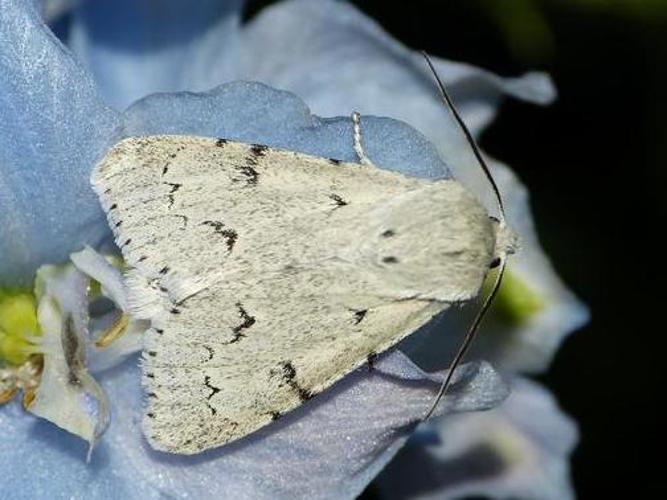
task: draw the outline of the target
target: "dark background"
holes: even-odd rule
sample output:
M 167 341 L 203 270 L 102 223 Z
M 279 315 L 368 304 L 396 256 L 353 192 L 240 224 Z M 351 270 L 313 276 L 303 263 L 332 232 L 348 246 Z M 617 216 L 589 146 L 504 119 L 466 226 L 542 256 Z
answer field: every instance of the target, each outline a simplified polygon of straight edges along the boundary
M 660 381 L 665 329 L 662 325 L 663 284 L 661 232 L 665 225 L 665 160 L 667 156 L 667 43 L 667 2 L 639 2 L 607 1 L 607 6 L 592 7 L 590 1 L 502 1 L 494 0 L 389 2 L 380 0 L 354 2 L 405 44 L 447 58 L 472 63 L 505 75 L 515 75 L 530 69 L 544 69 L 554 77 L 560 97 L 552 107 L 542 108 L 513 101 L 504 104 L 500 117 L 482 137 L 481 144 L 490 154 L 510 164 L 528 186 L 541 240 L 565 282 L 590 306 L 593 321 L 566 341 L 548 374 L 541 379 L 556 392 L 561 405 L 580 425 L 581 441 L 573 457 L 574 484 L 579 498 L 586 499 L 603 493 L 615 498 L 631 495 L 639 499 L 667 492 L 658 421 L 665 415 L 658 408 L 665 390 Z

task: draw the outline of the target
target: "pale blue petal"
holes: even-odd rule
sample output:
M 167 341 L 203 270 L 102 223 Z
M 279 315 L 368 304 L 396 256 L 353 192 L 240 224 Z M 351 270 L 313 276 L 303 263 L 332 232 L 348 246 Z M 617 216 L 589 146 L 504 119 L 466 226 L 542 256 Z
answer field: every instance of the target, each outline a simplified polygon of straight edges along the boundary
M 108 232 L 97 200 L 89 185 L 88 176 L 93 164 L 104 150 L 118 123 L 118 117 L 101 103 L 90 79 L 41 21 L 38 9 L 31 2 L 16 0 L 0 0 L 0 226 L 2 230 L 0 241 L 0 284 L 29 285 L 35 270 L 41 263 L 65 261 L 70 252 L 86 243 L 96 245 Z
M 75 11 L 68 43 L 90 70 L 108 102 L 118 109 L 123 109 L 136 100 L 152 93 L 184 90 L 204 91 L 230 79 L 238 50 L 238 33 L 243 0 L 163 0 L 159 2 L 152 0 L 94 0 L 85 2 Z
M 11 465 L 11 470 L 4 471 L 3 490 L 17 500 L 39 498 L 149 499 L 162 497 L 262 499 L 301 498 L 351 498 L 357 496 L 399 449 L 432 402 L 440 378 L 429 380 L 404 356 L 396 352 L 380 359 L 373 370 L 359 369 L 329 390 L 273 424 L 236 443 L 201 455 L 186 457 L 155 452 L 148 446 L 141 432 L 140 374 L 133 361 L 108 373 L 104 383 L 111 400 L 116 402 L 111 427 L 95 451 L 90 466 L 85 463 L 86 448 L 84 442 L 24 413 L 17 404 L 9 405 L 0 412 L 3 445 L 0 449 L 0 463 Z M 458 380 L 441 408 L 448 412 L 472 411 L 494 406 L 506 396 L 506 388 L 488 364 L 468 365 L 458 372 Z
M 292 93 L 276 90 L 263 84 L 248 82 L 232 82 L 221 86 L 208 93 L 198 94 L 183 93 L 178 95 L 161 94 L 149 96 L 127 109 L 124 135 L 175 134 L 203 135 L 263 144 L 348 161 L 357 161 L 353 148 L 353 136 L 352 119 L 345 117 L 323 119 L 311 114 L 305 103 Z M 378 166 L 410 175 L 431 178 L 444 178 L 449 176 L 449 172 L 430 143 L 420 134 L 405 124 L 392 119 L 361 116 L 365 151 Z
M 569 458 L 579 438 L 576 424 L 559 409 L 552 395 L 540 385 L 525 379 L 517 378 L 512 381 L 512 393 L 504 403 L 491 411 L 462 416 L 453 416 L 428 425 L 436 439 L 426 444 L 417 440 L 411 441 L 379 477 L 376 483 L 383 499 L 392 500 L 415 498 L 426 500 L 444 500 L 479 496 L 492 499 L 545 500 L 566 500 L 575 498 L 569 472 Z
M 437 147 L 440 154 L 455 176 L 466 183 L 468 178 L 482 173 L 468 145 L 441 100 L 434 79 L 420 54 L 407 48 L 388 34 L 374 21 L 346 2 L 335 0 L 290 0 L 267 7 L 244 29 L 237 77 L 265 82 L 275 87 L 293 91 L 303 99 L 315 113 L 322 115 L 345 115 L 354 110 L 367 114 L 392 117 L 406 122 L 421 132 Z M 502 78 L 470 65 L 434 58 L 434 63 L 468 126 L 474 134 L 479 134 L 494 117 L 503 94 L 541 104 L 547 104 L 555 98 L 555 90 L 548 76 L 541 73 L 529 73 L 519 78 Z

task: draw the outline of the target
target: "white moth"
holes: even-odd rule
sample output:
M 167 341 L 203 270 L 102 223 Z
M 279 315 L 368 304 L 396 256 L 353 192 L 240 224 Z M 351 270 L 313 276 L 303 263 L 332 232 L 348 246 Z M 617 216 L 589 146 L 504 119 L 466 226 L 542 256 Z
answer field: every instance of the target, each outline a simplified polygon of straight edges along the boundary
M 259 145 L 193 136 L 130 137 L 117 144 L 94 170 L 92 181 L 126 261 L 131 315 L 152 321 L 144 340 L 143 381 L 148 400 L 142 427 L 153 448 L 189 455 L 236 440 L 272 422 L 400 341 L 450 305 L 475 298 L 492 263 L 505 255 L 510 245 L 505 226 L 490 217 L 480 203 L 455 180 L 430 181 L 375 168 L 363 155 L 357 119 L 355 123 L 355 146 L 363 163 L 348 163 Z

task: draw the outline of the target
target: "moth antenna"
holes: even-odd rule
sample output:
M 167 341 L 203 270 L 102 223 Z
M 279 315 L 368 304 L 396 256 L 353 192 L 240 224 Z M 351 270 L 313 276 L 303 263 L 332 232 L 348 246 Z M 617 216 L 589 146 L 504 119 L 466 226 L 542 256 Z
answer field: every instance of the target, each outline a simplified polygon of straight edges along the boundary
M 500 255 L 500 262 L 492 290 L 477 313 L 474 320 L 464 338 L 451 364 L 447 375 L 432 405 L 423 420 L 430 418 L 442 398 L 446 393 L 451 384 L 454 372 L 463 359 L 477 334 L 480 326 L 490 307 L 501 285 L 506 267 L 506 254 Z M 500 224 L 505 225 L 505 213 L 504 206 L 500 192 L 487 164 L 484 159 L 478 146 L 472 134 L 461 117 L 449 95 L 430 58 L 425 51 L 421 51 L 436 81 L 442 99 L 454 117 L 458 125 L 464 134 L 477 160 L 491 185 L 496 197 L 497 203 L 501 218 Z
M 437 406 L 451 384 L 453 375 L 455 371 L 467 352 L 478 331 L 480 326 L 500 287 L 506 266 L 506 258 L 501 256 L 501 263 L 497 273 L 491 293 L 486 298 L 483 305 L 477 314 L 463 341 L 459 347 L 456 355 L 451 364 L 447 375 L 431 407 L 425 416 L 423 420 L 426 420 L 431 417 Z
M 424 57 L 435 79 L 441 96 L 447 107 L 451 112 L 460 128 L 464 134 L 477 160 L 491 185 L 494 192 L 502 219 L 505 220 L 505 212 L 501 194 L 487 164 L 482 156 L 481 151 L 472 134 L 461 117 L 449 95 L 434 66 L 429 56 L 425 51 L 421 51 L 422 56 Z

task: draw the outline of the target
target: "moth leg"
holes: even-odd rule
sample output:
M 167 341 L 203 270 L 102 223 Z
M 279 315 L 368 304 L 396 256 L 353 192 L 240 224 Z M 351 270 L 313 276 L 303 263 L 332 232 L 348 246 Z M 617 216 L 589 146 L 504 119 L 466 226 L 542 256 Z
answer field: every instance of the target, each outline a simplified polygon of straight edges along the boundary
M 358 112 L 354 111 L 351 115 L 352 120 L 353 124 L 353 146 L 361 164 L 368 165 L 374 165 L 368 157 L 365 152 L 363 148 L 362 142 L 361 121 L 361 117 Z

